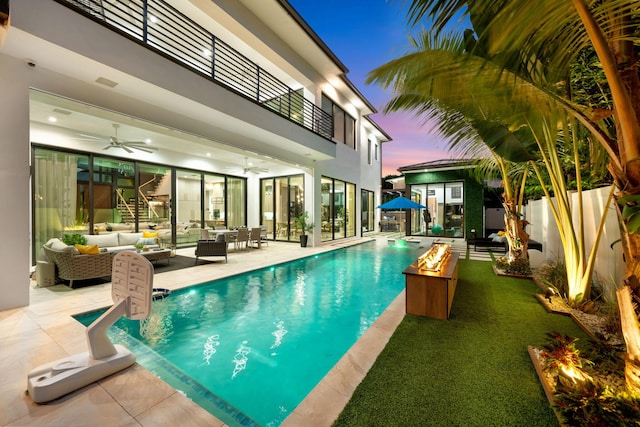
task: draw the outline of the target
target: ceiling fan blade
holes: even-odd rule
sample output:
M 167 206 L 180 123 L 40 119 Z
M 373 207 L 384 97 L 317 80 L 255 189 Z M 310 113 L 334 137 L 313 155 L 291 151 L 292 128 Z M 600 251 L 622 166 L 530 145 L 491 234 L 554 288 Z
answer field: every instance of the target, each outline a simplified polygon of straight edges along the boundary
M 145 143 L 131 142 L 126 142 L 121 144 L 128 147 L 143 150 L 157 151 L 157 148 L 149 146 Z
M 120 145 L 120 148 L 124 149 L 127 153 L 133 153 L 133 151 L 124 145 Z
M 154 151 L 152 150 L 156 150 L 155 148 L 137 147 L 131 147 L 138 150 L 149 153 L 153 153 Z

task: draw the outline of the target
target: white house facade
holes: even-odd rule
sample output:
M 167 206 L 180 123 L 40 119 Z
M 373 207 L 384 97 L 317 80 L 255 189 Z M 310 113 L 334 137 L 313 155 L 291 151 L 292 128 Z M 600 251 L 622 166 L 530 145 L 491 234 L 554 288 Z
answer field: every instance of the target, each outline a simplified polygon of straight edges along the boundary
M 6 202 L 1 228 L 6 241 L 0 250 L 1 288 L 0 310 L 29 305 L 29 278 L 46 240 L 66 234 L 101 234 L 121 229 L 158 231 L 168 246 L 193 246 L 202 228 L 266 227 L 268 239 L 291 242 L 293 251 L 301 233 L 294 219 L 306 211 L 315 225 L 310 244 L 358 236 L 375 229 L 379 216 L 374 207 L 380 202 L 381 144 L 391 139 L 369 116 L 376 110 L 346 77 L 347 69 L 285 0 L 22 0 L 10 2 L 9 18 L 0 31 L 0 78 L 3 90 L 0 194 Z

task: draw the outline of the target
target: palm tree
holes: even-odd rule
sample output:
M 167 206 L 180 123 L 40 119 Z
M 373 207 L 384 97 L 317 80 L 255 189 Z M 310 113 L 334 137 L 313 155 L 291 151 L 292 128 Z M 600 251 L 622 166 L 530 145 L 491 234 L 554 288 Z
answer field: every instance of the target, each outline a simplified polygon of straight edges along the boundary
M 614 179 L 626 270 L 625 280 L 616 293 L 618 300 L 627 355 L 625 371 L 627 390 L 640 393 L 640 328 L 631 293 L 640 294 L 640 77 L 638 71 L 639 52 L 635 47 L 640 40 L 637 24 L 640 18 L 637 0 L 499 0 L 489 3 L 478 0 L 412 0 L 409 9 L 409 23 L 418 24 L 425 16 L 433 20 L 435 33 L 439 34 L 450 24 L 459 21 L 461 15 L 468 17 L 478 32 L 478 41 L 473 50 L 521 76 L 527 75 L 546 92 L 553 93 L 553 87 L 557 88 L 555 103 L 587 128 L 609 155 L 609 170 Z M 599 59 L 610 95 L 612 107 L 610 119 L 601 110 L 574 103 L 567 89 L 567 69 L 585 49 L 593 49 Z
M 393 84 L 395 95 L 387 105 L 386 110 L 406 109 L 413 110 L 429 119 L 438 118 L 442 132 L 451 137 L 453 149 L 475 152 L 480 145 L 505 161 L 520 163 L 538 159 L 548 173 L 555 198 L 546 192 L 564 246 L 565 263 L 568 267 L 568 299 L 575 304 L 588 297 L 594 264 L 587 259 L 587 249 L 579 227 L 574 227 L 572 220 L 572 207 L 567 190 L 565 170 L 558 144 L 557 130 L 550 127 L 549 123 L 567 123 L 566 114 L 555 94 L 540 89 L 531 82 L 505 69 L 501 63 L 494 63 L 493 59 L 475 56 L 474 42 L 468 33 L 464 38 L 456 36 L 440 40 L 425 32 L 420 39 L 413 39 L 416 51 L 380 67 L 371 73 L 370 79 L 386 86 Z M 514 262 L 528 257 L 527 248 L 528 236 L 520 219 L 517 200 L 511 187 L 510 174 L 503 168 L 502 175 L 505 185 L 505 227 L 510 246 L 507 261 Z M 573 153 L 579 154 L 578 138 L 569 138 Z M 576 135 L 577 124 L 567 125 L 564 135 Z M 579 183 L 581 178 L 579 162 L 574 160 L 575 176 Z M 542 174 L 533 162 L 534 169 L 544 189 Z M 579 202 L 577 209 L 583 208 Z

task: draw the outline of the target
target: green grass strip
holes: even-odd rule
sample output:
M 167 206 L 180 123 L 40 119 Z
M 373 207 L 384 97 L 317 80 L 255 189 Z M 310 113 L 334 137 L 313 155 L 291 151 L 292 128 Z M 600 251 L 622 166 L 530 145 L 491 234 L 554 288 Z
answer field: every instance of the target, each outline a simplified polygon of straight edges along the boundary
M 451 318 L 447 321 L 410 315 L 406 316 L 373 366 L 334 425 L 341 426 L 558 426 L 557 421 L 545 395 L 527 351 L 527 345 L 540 345 L 546 342 L 546 332 L 557 331 L 579 338 L 579 344 L 585 345 L 588 337 L 569 317 L 547 313 L 534 296 L 539 290 L 531 280 L 495 276 L 489 262 L 461 260 L 458 285 L 452 307 Z

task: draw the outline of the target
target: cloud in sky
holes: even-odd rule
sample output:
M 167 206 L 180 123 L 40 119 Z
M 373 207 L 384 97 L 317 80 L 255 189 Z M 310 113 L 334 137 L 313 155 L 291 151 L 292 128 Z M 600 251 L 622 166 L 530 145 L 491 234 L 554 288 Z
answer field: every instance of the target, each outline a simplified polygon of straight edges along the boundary
M 385 104 L 390 98 L 390 94 L 378 86 L 365 84 L 367 73 L 391 60 L 401 56 L 409 50 L 409 31 L 406 25 L 406 10 L 401 1 L 381 0 L 324 0 L 321 4 L 307 0 L 288 0 L 291 4 L 349 70 L 348 77 L 378 111 L 382 111 Z M 397 167 L 451 157 L 447 149 L 447 143 L 432 126 L 423 125 L 424 120 L 415 117 L 413 113 L 404 113 L 400 112 L 387 115 L 377 113 L 371 117 L 377 123 L 392 137 L 393 141 L 382 144 L 382 175 L 397 174 Z
M 431 123 L 423 124 L 423 119 L 414 117 L 410 114 L 394 113 L 387 115 L 380 115 L 373 118 L 394 140 L 383 144 L 382 153 L 383 166 L 382 171 L 383 176 L 399 174 L 396 170 L 400 167 L 428 161 L 443 159 L 452 157 L 448 150 L 448 141 L 438 133 L 438 128 Z

